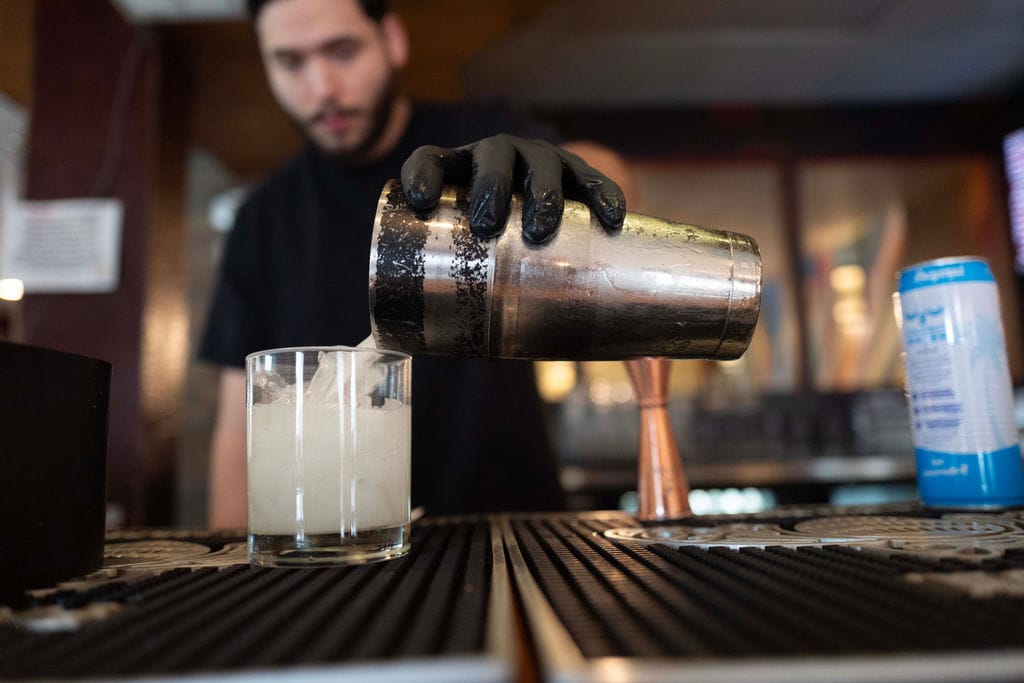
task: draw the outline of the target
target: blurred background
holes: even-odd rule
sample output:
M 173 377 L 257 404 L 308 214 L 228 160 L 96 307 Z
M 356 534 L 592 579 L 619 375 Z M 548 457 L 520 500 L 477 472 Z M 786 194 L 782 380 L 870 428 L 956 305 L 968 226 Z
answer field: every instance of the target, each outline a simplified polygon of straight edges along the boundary
M 635 175 L 637 199 L 630 210 L 754 236 L 761 248 L 765 278 L 761 317 L 751 348 L 739 362 L 674 362 L 671 411 L 697 511 L 746 511 L 779 501 L 873 502 L 914 498 L 914 468 L 892 296 L 897 269 L 924 259 L 971 254 L 988 258 L 998 281 L 1014 385 L 1024 386 L 1021 296 L 1024 232 L 1015 241 L 1006 160 L 1013 133 L 1024 126 L 1024 5 L 1018 0 L 632 0 L 392 0 L 411 32 L 413 58 L 403 77 L 406 90 L 419 100 L 501 99 L 557 124 L 565 137 L 600 141 L 624 155 Z M 221 248 L 245 189 L 290 155 L 301 142 L 268 93 L 253 34 L 238 0 L 1 0 L 0 5 L 0 211 L 23 200 L 114 196 L 124 207 L 117 288 L 109 293 L 26 292 L 0 271 L 0 338 L 100 357 L 113 363 L 108 489 L 111 525 L 200 525 L 205 519 L 206 454 L 215 408 L 217 370 L 193 360 Z M 630 507 L 636 482 L 637 412 L 622 363 L 542 363 L 536 367 L 572 504 L 578 508 Z

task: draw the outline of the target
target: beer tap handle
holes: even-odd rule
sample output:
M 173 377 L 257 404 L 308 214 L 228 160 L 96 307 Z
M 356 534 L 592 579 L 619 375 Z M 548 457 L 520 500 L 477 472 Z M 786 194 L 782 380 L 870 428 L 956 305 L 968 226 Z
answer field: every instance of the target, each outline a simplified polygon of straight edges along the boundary
M 676 440 L 672 430 L 667 405 L 670 362 L 667 358 L 645 357 L 624 362 L 633 384 L 639 409 L 640 428 L 638 474 L 638 507 L 637 518 L 641 521 L 662 521 L 691 516 L 688 500 L 689 488 Z

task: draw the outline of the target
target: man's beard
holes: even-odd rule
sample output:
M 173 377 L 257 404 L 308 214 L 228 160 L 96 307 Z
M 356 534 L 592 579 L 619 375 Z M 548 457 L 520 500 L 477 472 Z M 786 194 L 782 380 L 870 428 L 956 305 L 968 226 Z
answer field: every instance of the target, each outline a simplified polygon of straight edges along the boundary
M 293 122 L 307 139 L 319 148 L 321 152 L 342 165 L 357 166 L 373 161 L 367 157 L 380 141 L 387 126 L 397 97 L 396 79 L 393 72 L 388 75 L 386 82 L 368 111 L 370 126 L 365 137 L 356 147 L 346 150 L 333 150 L 324 148 L 310 131 L 322 117 L 342 109 L 332 101 L 324 104 L 318 112 L 304 121 L 291 117 Z

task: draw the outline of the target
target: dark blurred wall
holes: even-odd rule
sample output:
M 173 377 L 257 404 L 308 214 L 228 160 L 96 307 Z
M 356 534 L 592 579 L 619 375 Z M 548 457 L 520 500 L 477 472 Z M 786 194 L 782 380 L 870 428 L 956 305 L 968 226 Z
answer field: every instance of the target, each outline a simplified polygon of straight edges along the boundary
M 124 203 L 120 284 L 111 294 L 27 294 L 24 303 L 24 342 L 104 359 L 113 365 L 110 414 L 107 498 L 126 514 L 124 521 L 131 524 L 170 522 L 169 516 L 153 511 L 153 502 L 162 494 L 152 485 L 161 467 L 157 453 L 146 448 L 147 433 L 141 387 L 146 303 L 153 295 L 153 276 L 169 258 L 173 262 L 175 245 L 157 230 L 167 212 L 157 186 L 160 167 L 158 136 L 160 71 L 157 47 L 151 35 L 127 23 L 106 0 L 51 0 L 35 3 L 33 97 L 27 154 L 26 199 L 113 197 Z M 161 259 L 154 260 L 154 249 L 160 249 Z

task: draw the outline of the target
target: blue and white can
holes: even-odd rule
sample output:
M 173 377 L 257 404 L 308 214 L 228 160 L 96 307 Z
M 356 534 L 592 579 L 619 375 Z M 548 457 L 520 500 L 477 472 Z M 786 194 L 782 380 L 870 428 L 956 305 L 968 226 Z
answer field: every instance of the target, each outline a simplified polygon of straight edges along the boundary
M 952 257 L 919 263 L 900 271 L 896 315 L 902 331 L 908 396 L 920 495 L 926 505 L 944 507 L 998 507 L 1024 504 L 1024 469 L 1014 415 L 1014 402 L 996 284 L 986 260 L 976 257 Z

